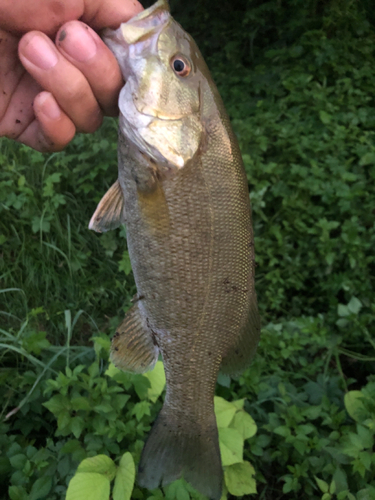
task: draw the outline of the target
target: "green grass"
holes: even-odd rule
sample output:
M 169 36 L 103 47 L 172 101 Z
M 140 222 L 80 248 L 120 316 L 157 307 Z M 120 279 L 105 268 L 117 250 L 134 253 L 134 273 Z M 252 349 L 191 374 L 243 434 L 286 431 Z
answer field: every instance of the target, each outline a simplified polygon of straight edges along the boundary
M 49 326 L 49 335 L 53 334 L 55 341 L 62 333 L 61 318 L 66 308 L 74 311 L 83 310 L 102 325 L 106 316 L 116 315 L 126 305 L 132 292 L 132 280 L 118 270 L 118 263 L 127 247 L 123 231 L 99 236 L 88 230 L 87 225 L 96 204 L 117 175 L 116 158 L 116 125 L 113 119 L 108 121 L 96 137 L 81 136 L 64 152 L 47 156 L 34 152 L 23 146 L 2 140 L 0 147 L 1 169 L 1 236 L 3 253 L 1 263 L 1 283 L 3 288 L 21 288 L 22 293 L 9 291 L 1 296 L 2 309 L 22 318 L 28 310 L 42 308 L 37 315 L 41 329 L 47 320 Z

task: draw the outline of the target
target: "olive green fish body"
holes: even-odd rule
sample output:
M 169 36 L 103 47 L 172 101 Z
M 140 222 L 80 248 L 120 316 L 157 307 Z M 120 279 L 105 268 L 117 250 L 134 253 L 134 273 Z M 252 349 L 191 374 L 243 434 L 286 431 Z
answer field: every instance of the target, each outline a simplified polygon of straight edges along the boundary
M 166 4 L 162 0 L 120 28 L 122 39 L 117 31 L 107 43 L 117 56 L 127 82 L 120 96 L 119 181 L 111 189 L 112 210 L 102 210 L 107 201 L 102 201 L 89 226 L 100 231 L 126 221 L 128 248 L 137 287 L 136 303 L 120 327 L 113 341 L 112 359 L 122 369 L 142 372 L 152 367 L 160 351 L 163 359 L 167 382 L 165 402 L 144 449 L 139 468 L 139 484 L 151 489 L 183 476 L 199 490 L 211 498 L 219 499 L 221 495 L 222 471 L 213 402 L 217 374 L 220 368 L 227 373 L 238 373 L 248 365 L 255 352 L 259 336 L 259 321 L 254 284 L 254 249 L 247 181 L 239 149 L 220 97 L 196 44 L 169 15 Z M 182 67 L 181 62 L 189 68 L 188 75 L 175 72 Z M 134 62 L 125 59 L 133 55 Z M 126 53 L 120 50 L 126 44 Z

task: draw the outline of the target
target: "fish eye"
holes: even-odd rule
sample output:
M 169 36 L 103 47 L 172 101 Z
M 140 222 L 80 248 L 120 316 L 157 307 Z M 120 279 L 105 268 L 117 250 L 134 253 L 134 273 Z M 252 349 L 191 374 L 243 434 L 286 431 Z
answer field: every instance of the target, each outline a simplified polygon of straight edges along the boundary
M 185 77 L 189 75 L 191 71 L 191 65 L 189 61 L 184 57 L 180 55 L 177 55 L 173 57 L 171 61 L 171 65 L 174 71 L 177 75 L 181 77 Z

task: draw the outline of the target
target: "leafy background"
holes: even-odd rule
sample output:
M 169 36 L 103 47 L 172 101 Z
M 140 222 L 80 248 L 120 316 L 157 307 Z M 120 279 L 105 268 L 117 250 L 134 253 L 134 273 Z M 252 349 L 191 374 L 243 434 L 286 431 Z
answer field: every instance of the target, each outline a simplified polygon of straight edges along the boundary
M 217 392 L 219 404 L 232 406 L 216 411 L 219 421 L 228 410 L 221 434 L 221 450 L 226 442 L 235 461 L 226 465 L 226 493 L 262 499 L 333 499 L 366 500 L 375 498 L 375 293 L 375 222 L 375 15 L 370 0 L 296 0 L 274 1 L 248 0 L 184 2 L 176 0 L 171 5 L 174 16 L 196 38 L 217 83 L 239 139 L 248 176 L 253 213 L 257 259 L 256 284 L 263 324 L 261 343 L 254 364 L 236 381 L 220 377 Z M 63 153 L 43 155 L 4 139 L 0 139 L 0 312 L 1 316 L 0 343 L 0 497 L 15 500 L 62 499 L 80 463 L 75 479 L 91 473 L 104 476 L 104 498 L 114 479 L 113 499 L 120 492 L 123 475 L 132 486 L 131 464 L 137 461 L 150 426 L 162 404 L 162 374 L 133 376 L 119 373 L 108 363 L 109 339 L 128 307 L 135 290 L 123 228 L 103 235 L 92 234 L 86 227 L 98 201 L 116 177 L 116 121 L 108 119 L 94 136 L 79 135 Z M 150 492 L 134 487 L 132 499 L 186 499 L 198 496 L 181 481 L 167 488 Z M 240 426 L 238 415 L 247 414 L 250 420 Z

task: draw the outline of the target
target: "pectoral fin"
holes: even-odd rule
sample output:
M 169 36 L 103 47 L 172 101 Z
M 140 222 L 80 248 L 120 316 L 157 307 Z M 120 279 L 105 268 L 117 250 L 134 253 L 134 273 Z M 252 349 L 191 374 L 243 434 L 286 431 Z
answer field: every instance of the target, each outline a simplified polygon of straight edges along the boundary
M 116 228 L 125 222 L 124 199 L 122 191 L 118 179 L 110 188 L 103 197 L 99 203 L 89 223 L 89 229 L 93 230 L 100 233 L 108 231 Z
M 143 373 L 152 369 L 158 358 L 159 350 L 153 340 L 152 334 L 142 317 L 137 302 L 128 312 L 125 318 L 118 328 L 112 340 L 110 356 L 112 361 L 116 367 L 122 370 L 137 373 Z

